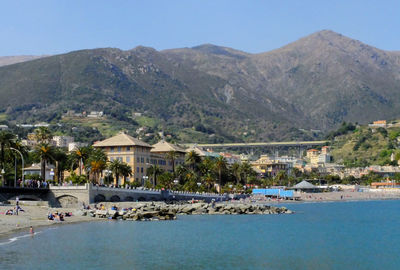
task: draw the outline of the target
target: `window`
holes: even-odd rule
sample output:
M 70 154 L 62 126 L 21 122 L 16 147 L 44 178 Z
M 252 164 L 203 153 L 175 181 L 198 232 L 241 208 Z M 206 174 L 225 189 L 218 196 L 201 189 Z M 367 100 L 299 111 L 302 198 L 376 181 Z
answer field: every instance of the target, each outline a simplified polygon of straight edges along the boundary
M 141 173 L 143 173 L 143 167 L 141 167 Z
M 141 163 L 144 163 L 144 157 L 141 157 Z
M 146 163 L 149 163 L 149 158 L 147 158 L 146 161 Z
M 126 149 L 126 151 L 130 151 L 130 146 L 127 146 Z
M 110 147 L 110 152 L 114 152 L 114 147 Z
M 130 157 L 126 157 L 126 162 L 130 162 Z
M 114 157 L 112 157 L 111 156 L 110 161 L 113 161 L 114 159 Z
M 117 150 L 119 152 L 121 152 L 121 147 L 118 147 Z
M 140 157 L 137 157 L 137 163 L 140 163 Z
M 118 160 L 122 162 L 123 161 L 123 157 L 118 157 Z
M 139 167 L 137 167 L 137 173 L 139 173 Z

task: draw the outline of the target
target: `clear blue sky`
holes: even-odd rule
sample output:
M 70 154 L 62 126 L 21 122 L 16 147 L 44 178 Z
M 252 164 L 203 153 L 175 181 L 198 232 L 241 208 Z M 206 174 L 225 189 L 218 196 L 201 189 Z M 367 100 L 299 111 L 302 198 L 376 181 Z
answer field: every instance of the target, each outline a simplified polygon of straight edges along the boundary
M 45 54 L 56 54 L 80 49 L 104 47 L 115 47 L 123 49 L 130 49 L 140 45 L 149 46 L 159 50 L 171 48 L 190 47 L 206 43 L 230 47 L 249 52 L 262 52 L 277 48 L 317 31 L 324 29 L 329 29 L 385 50 L 400 50 L 400 1 L 396 0 L 373 1 L 365 0 L 249 0 L 245 1 L 225 0 L 161 0 L 157 1 L 147 0 L 134 1 L 122 0 L 84 0 L 78 1 L 70 0 L 60 1 L 5 0 L 0 2 L 0 55 Z

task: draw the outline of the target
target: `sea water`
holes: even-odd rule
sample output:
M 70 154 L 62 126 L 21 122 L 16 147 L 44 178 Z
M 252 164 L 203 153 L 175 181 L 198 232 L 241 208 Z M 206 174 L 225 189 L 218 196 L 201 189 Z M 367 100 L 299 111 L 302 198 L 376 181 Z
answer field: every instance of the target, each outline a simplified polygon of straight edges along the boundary
M 188 269 L 192 270 L 199 269 L 400 269 L 400 201 L 372 201 L 366 202 L 311 203 L 291 204 L 286 206 L 297 212 L 292 215 L 220 215 L 180 216 L 174 221 L 133 222 L 129 221 L 109 221 L 75 224 L 42 229 L 40 234 L 30 237 L 22 237 L 12 241 L 5 240 L 0 246 L 0 269 Z

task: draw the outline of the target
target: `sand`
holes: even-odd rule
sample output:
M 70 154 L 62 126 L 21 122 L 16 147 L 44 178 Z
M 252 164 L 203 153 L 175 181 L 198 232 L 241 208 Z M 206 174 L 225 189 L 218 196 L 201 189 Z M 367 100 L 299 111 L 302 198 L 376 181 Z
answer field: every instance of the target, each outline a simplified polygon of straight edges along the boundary
M 9 209 L 13 209 L 15 205 L 5 205 L 0 207 L 0 236 L 1 238 L 5 237 L 10 234 L 18 232 L 29 232 L 30 226 L 36 229 L 43 226 L 50 226 L 80 222 L 90 221 L 97 220 L 93 218 L 87 216 L 73 215 L 77 212 L 76 209 L 66 208 L 51 208 L 43 206 L 27 206 L 21 205 L 21 208 L 26 212 L 19 212 L 19 215 L 5 215 L 5 212 Z M 64 218 L 64 221 L 51 221 L 47 219 L 47 214 L 50 212 L 54 213 L 55 211 L 62 212 L 72 212 L 73 216 Z

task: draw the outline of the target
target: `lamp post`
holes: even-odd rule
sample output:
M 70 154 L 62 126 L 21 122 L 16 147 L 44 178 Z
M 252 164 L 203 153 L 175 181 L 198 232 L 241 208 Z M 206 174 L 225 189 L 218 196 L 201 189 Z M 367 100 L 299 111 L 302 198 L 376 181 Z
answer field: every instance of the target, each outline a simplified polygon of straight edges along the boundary
M 0 173 L 1 173 L 2 181 L 2 185 L 4 188 L 5 184 L 4 177 L 4 172 L 5 174 L 4 168 L 2 168 Z
M 145 175 L 143 176 L 142 177 L 142 185 L 143 187 L 146 181 L 147 181 L 149 177 Z
M 24 159 L 22 153 L 18 150 L 14 148 L 10 147 L 10 149 L 15 151 L 21 156 L 22 164 L 21 173 L 22 185 L 24 188 L 24 175 L 23 171 L 24 167 Z M 14 183 L 14 187 L 16 187 L 16 178 L 15 176 Z

